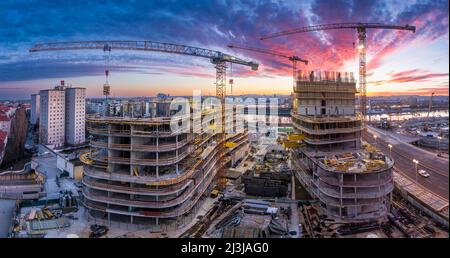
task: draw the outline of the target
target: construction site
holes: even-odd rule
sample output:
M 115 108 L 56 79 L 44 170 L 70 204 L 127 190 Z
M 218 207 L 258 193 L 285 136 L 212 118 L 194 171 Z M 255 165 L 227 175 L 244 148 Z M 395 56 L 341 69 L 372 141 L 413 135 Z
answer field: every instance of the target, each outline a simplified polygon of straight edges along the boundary
M 8 177 L 8 182 L 24 180 L 33 187 L 33 193 L 26 189 L 18 199 L 9 237 L 92 237 L 119 238 L 123 237 L 250 238 L 359 238 L 448 237 L 448 201 L 429 198 L 434 206 L 412 194 L 409 187 L 419 181 L 401 178 L 391 146 L 377 140 L 378 135 L 372 137 L 368 135 L 366 92 L 366 29 L 383 29 L 415 32 L 415 27 L 374 23 L 339 23 L 334 24 L 310 26 L 263 36 L 261 40 L 293 34 L 325 30 L 350 29 L 358 32 L 359 86 L 352 72 L 327 71 L 298 69 L 298 62 L 307 67 L 308 61 L 297 56 L 254 47 L 229 44 L 229 48 L 252 51 L 285 59 L 292 63 L 292 108 L 289 115 L 291 123 L 273 126 L 265 131 L 258 131 L 264 126 L 251 127 L 249 121 L 239 124 L 240 116 L 251 115 L 247 104 L 247 114 L 241 114 L 238 107 L 225 105 L 227 96 L 233 96 L 233 78 L 228 72 L 234 64 L 257 71 L 260 64 L 214 50 L 183 45 L 150 41 L 88 41 L 44 43 L 34 45 L 29 52 L 80 50 L 96 50 L 105 53 L 105 82 L 103 86 L 103 97 L 85 117 L 87 148 L 72 150 L 68 153 L 51 152 L 50 156 L 62 164 L 54 179 L 57 185 L 49 195 L 49 180 L 37 170 L 52 171 L 43 163 L 30 174 L 30 169 L 23 173 L 1 174 L 0 189 L 6 189 L 3 179 Z M 206 98 L 187 97 L 185 106 L 179 104 L 173 105 L 176 97 L 156 97 L 145 101 L 138 97 L 120 101 L 111 96 L 112 87 L 109 82 L 109 60 L 111 51 L 116 50 L 158 52 L 207 59 L 215 70 L 215 92 L 216 104 L 208 105 Z M 428 132 L 446 125 L 448 139 L 448 124 L 429 122 L 427 117 Z M 67 163 L 72 164 L 72 177 L 67 179 Z M 46 163 L 40 154 L 33 159 Z M 266 126 L 269 119 L 263 117 L 261 122 Z M 226 94 L 228 85 L 232 94 Z M 418 171 L 418 160 L 414 168 Z
M 343 76 L 338 72 L 328 72 L 316 74 L 311 72 L 305 74 L 301 71 L 294 92 L 294 107 L 292 111 L 293 125 L 298 134 L 304 135 L 304 148 L 292 151 L 292 162 L 295 167 L 295 174 L 310 193 L 321 201 L 331 216 L 347 221 L 359 221 L 379 219 L 385 217 L 389 211 L 391 194 L 393 187 L 392 167 L 394 162 L 370 145 L 361 145 L 362 118 L 357 116 L 354 105 L 355 101 L 356 86 L 352 76 Z

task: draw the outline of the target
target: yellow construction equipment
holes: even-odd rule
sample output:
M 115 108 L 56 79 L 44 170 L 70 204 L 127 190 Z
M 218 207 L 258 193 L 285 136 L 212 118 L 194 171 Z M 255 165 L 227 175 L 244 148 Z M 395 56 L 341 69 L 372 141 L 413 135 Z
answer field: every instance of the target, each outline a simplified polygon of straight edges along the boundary
M 212 124 L 208 126 L 208 129 L 211 130 L 216 130 L 217 126 L 216 128 L 216 124 Z
M 220 192 L 218 189 L 214 189 L 211 191 L 211 195 L 210 193 L 211 198 L 216 198 Z
M 301 146 L 301 144 L 300 143 L 296 141 L 282 140 L 282 144 L 283 148 L 288 149 L 297 148 Z
M 297 141 L 304 140 L 306 138 L 305 135 L 301 134 L 288 134 L 287 137 L 288 140 L 291 141 Z
M 337 170 L 342 171 L 347 171 L 348 169 L 348 167 L 344 164 L 346 163 L 343 163 L 339 164 L 336 166 Z
M 336 166 L 338 163 L 337 159 L 333 158 L 331 159 L 329 159 L 329 165 L 334 166 Z
M 133 169 L 134 176 L 139 176 L 138 169 L 139 168 L 135 167 Z
M 88 156 L 91 154 L 88 152 L 83 154 L 79 157 L 79 158 L 81 162 L 83 162 L 85 164 L 89 165 L 93 164 L 93 160 L 91 160 Z
M 373 145 L 367 144 L 365 147 L 365 149 L 369 152 L 375 152 L 376 150 L 376 149 Z
M 195 137 L 194 141 L 194 145 L 198 145 L 202 140 L 202 138 L 200 137 Z
M 343 158 L 352 158 L 353 156 L 351 152 L 348 152 L 341 155 Z
M 348 161 L 344 163 L 347 167 L 350 167 L 355 165 L 355 162 L 353 161 Z
M 229 148 L 233 148 L 237 146 L 237 143 L 229 141 L 224 143 L 224 147 Z

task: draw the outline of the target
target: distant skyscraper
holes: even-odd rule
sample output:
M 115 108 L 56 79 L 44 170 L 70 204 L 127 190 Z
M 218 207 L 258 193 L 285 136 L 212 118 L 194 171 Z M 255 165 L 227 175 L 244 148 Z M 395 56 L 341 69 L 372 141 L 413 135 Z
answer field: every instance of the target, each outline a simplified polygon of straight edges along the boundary
M 30 121 L 32 125 L 37 124 L 39 120 L 40 110 L 40 95 L 38 94 L 32 94 L 31 97 L 31 116 Z
M 81 144 L 85 142 L 85 96 L 86 96 L 84 88 L 65 88 L 65 111 L 66 115 L 65 124 L 65 137 L 66 143 L 72 145 L 76 145 Z

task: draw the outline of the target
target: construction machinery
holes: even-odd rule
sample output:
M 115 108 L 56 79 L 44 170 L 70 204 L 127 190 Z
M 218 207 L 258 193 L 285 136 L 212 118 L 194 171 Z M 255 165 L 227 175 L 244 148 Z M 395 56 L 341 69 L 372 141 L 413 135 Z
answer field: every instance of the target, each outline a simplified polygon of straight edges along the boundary
M 405 26 L 388 24 L 376 23 L 336 23 L 334 24 L 325 24 L 321 25 L 309 26 L 299 28 L 275 33 L 268 35 L 263 36 L 260 38 L 261 40 L 294 34 L 307 32 L 327 30 L 342 29 L 357 29 L 359 44 L 358 42 L 359 58 L 359 89 L 358 89 L 360 96 L 360 111 L 362 115 L 362 121 L 365 126 L 366 106 L 366 95 L 367 91 L 366 86 L 366 29 L 379 29 L 402 30 L 406 30 L 410 31 L 415 32 L 416 26 L 404 25 Z
M 435 93 L 433 91 L 430 96 L 429 103 L 429 105 L 427 114 L 424 125 L 424 130 L 425 132 L 429 131 L 429 117 L 432 107 L 432 99 Z
M 194 56 L 206 58 L 210 59 L 215 66 L 216 70 L 216 95 L 219 99 L 223 99 L 226 94 L 225 90 L 226 80 L 226 63 L 232 63 L 241 65 L 250 66 L 252 70 L 258 70 L 258 64 L 250 61 L 246 61 L 230 55 L 217 51 L 201 48 L 183 45 L 150 41 L 81 41 L 79 42 L 60 42 L 35 44 L 28 52 L 48 51 L 92 49 L 100 49 L 104 51 L 119 50 L 151 51 Z
M 308 61 L 301 58 L 297 56 L 289 56 L 282 53 L 280 53 L 276 51 L 264 49 L 248 46 L 241 46 L 233 44 L 229 44 L 228 47 L 230 48 L 234 48 L 252 51 L 275 56 L 285 58 L 292 62 L 293 74 L 294 85 L 295 85 L 297 69 L 297 62 L 302 62 L 307 65 L 308 65 Z
M 243 60 L 238 58 L 218 51 L 195 47 L 183 45 L 150 41 L 80 41 L 78 42 L 60 42 L 36 44 L 28 51 L 30 52 L 72 50 L 102 50 L 108 54 L 108 58 L 105 64 L 105 74 L 108 79 L 109 72 L 109 53 L 114 50 L 151 51 L 207 58 L 215 65 L 216 71 L 216 96 L 221 103 L 221 120 L 217 141 L 222 143 L 225 138 L 225 108 L 226 86 L 226 73 L 227 63 L 248 66 L 254 71 L 258 70 L 259 63 Z M 107 80 L 104 89 L 104 94 L 109 96 L 109 85 Z M 225 152 L 227 146 L 223 145 L 219 152 Z M 233 143 L 226 142 L 223 144 L 233 145 Z M 82 159 L 88 158 L 83 156 Z

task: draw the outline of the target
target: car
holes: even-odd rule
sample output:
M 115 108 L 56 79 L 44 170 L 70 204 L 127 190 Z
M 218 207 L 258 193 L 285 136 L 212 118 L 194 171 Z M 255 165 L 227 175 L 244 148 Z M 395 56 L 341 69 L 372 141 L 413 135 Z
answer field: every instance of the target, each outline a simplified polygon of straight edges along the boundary
M 101 225 L 93 224 L 95 225 L 91 225 L 90 228 L 91 232 L 90 233 L 89 238 L 98 238 L 102 236 L 107 234 L 108 230 L 108 227 Z
M 419 170 L 418 171 L 419 175 L 420 175 L 426 178 L 430 176 L 430 174 L 425 171 L 426 170 L 421 169 Z

